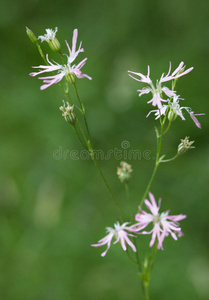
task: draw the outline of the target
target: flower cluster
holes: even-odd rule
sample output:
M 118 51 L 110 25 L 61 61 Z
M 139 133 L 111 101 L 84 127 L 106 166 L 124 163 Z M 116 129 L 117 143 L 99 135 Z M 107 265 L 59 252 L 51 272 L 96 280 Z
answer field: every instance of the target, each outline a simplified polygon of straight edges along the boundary
M 129 71 L 129 76 L 137 81 L 149 84 L 150 85 L 140 90 L 137 90 L 140 92 L 138 96 L 142 96 L 144 94 L 152 93 L 153 97 L 148 103 L 152 103 L 153 106 L 157 106 L 160 110 L 162 107 L 162 102 L 168 102 L 168 100 L 162 98 L 162 93 L 169 97 L 173 97 L 177 93 L 174 91 L 169 89 L 168 87 L 162 86 L 162 83 L 176 79 L 192 71 L 193 67 L 190 68 L 185 71 L 184 72 L 185 67 L 183 62 L 182 61 L 170 76 L 171 68 L 171 62 L 167 75 L 164 76 L 164 72 L 162 75 L 159 81 L 157 79 L 156 85 L 155 87 L 150 77 L 150 68 L 148 65 L 148 72 L 146 76 L 140 73 Z M 140 77 L 140 79 L 134 76 L 133 75 Z
M 39 75 L 43 73 L 52 72 L 57 72 L 57 74 L 55 75 L 43 77 L 39 77 L 39 79 L 43 80 L 43 85 L 41 86 L 41 90 L 43 90 L 54 84 L 58 83 L 59 82 L 65 77 L 70 83 L 74 83 L 76 77 L 79 78 L 88 78 L 89 80 L 93 79 L 91 77 L 87 75 L 82 73 L 81 68 L 85 65 L 87 58 L 84 58 L 81 62 L 76 65 L 72 64 L 77 57 L 79 53 L 84 52 L 84 49 L 80 46 L 82 46 L 82 41 L 80 44 L 78 50 L 76 50 L 77 39 L 78 35 L 78 31 L 76 28 L 73 32 L 72 45 L 72 50 L 69 45 L 65 40 L 69 53 L 69 55 L 67 55 L 67 63 L 62 65 L 55 62 L 53 63 L 49 60 L 48 55 L 46 55 L 46 59 L 48 63 L 48 65 L 42 65 L 32 68 L 35 68 L 42 69 L 38 72 L 34 72 L 30 73 L 30 76 L 35 76 Z M 47 35 L 38 37 L 44 40 L 51 39 L 49 38 L 56 33 L 56 29 L 55 28 L 55 32 L 47 32 Z
M 177 235 L 178 237 L 182 236 L 182 232 L 180 227 L 178 221 L 185 219 L 187 215 L 169 215 L 169 211 L 159 213 L 161 198 L 157 205 L 153 194 L 150 191 L 149 195 L 150 201 L 145 198 L 145 203 L 150 212 L 149 214 L 143 210 L 139 207 L 140 212 L 135 215 L 136 224 L 127 227 L 128 222 L 121 225 L 118 223 L 114 224 L 115 229 L 108 227 L 107 228 L 108 235 L 99 241 L 98 244 L 94 244 L 91 246 L 98 247 L 107 244 L 107 249 L 100 256 L 105 256 L 107 252 L 110 247 L 113 237 L 117 238 L 114 243 L 120 242 L 122 247 L 125 252 L 127 249 L 126 242 L 136 253 L 136 248 L 130 240 L 128 236 L 135 237 L 132 233 L 131 235 L 130 232 L 137 234 L 152 234 L 151 242 L 149 243 L 151 248 L 154 244 L 157 237 L 158 243 L 158 249 L 163 249 L 163 244 L 164 238 L 170 234 L 173 238 L 173 239 L 177 240 Z M 150 231 L 145 231 L 139 232 L 150 224 L 151 222 L 154 228 Z
M 205 115 L 203 114 L 195 114 L 190 107 L 180 107 L 179 100 L 184 100 L 180 96 L 176 94 L 177 92 L 172 89 L 171 91 L 168 87 L 162 85 L 163 83 L 168 81 L 175 80 L 187 74 L 193 70 L 193 67 L 189 68 L 190 69 L 185 70 L 184 62 L 181 62 L 178 67 L 174 70 L 171 75 L 171 62 L 167 75 L 162 74 L 161 78 L 157 82 L 155 87 L 150 77 L 150 68 L 148 65 L 148 71 L 147 75 L 142 75 L 144 74 L 128 71 L 130 77 L 140 82 L 149 84 L 150 85 L 139 90 L 139 96 L 142 96 L 144 94 L 152 93 L 152 99 L 146 103 L 152 103 L 153 106 L 157 106 L 157 110 L 152 110 L 148 113 L 147 117 L 153 112 L 155 113 L 156 119 L 160 118 L 163 114 L 165 116 L 167 113 L 167 109 L 169 109 L 168 116 L 169 121 L 173 121 L 179 115 L 184 121 L 185 118 L 182 112 L 183 109 L 187 111 L 197 127 L 202 128 L 199 122 L 195 116 L 198 115 Z M 163 93 L 171 99 L 163 99 L 162 96 Z M 169 104 L 162 104 L 162 102 L 167 103 Z
M 120 167 L 117 168 L 117 173 L 119 180 L 123 183 L 127 183 L 129 182 L 131 178 L 131 174 L 133 171 L 130 164 L 127 163 L 123 161 L 121 162 L 120 163 Z
M 67 102 L 65 103 L 64 99 L 63 101 L 63 106 L 59 106 L 61 107 L 59 108 L 62 112 L 62 116 L 64 117 L 66 121 L 72 125 L 75 125 L 76 119 L 76 114 L 74 112 L 74 105 L 70 106 L 71 105 Z
M 195 141 L 189 141 L 189 137 L 185 137 L 185 139 L 181 139 L 181 143 L 178 145 L 178 149 L 177 152 L 179 155 L 183 154 L 189 150 L 196 147 L 192 146 L 194 142 Z
M 186 110 L 187 111 L 197 127 L 200 128 L 201 128 L 201 124 L 200 123 L 195 116 L 204 115 L 204 113 L 198 114 L 194 114 L 194 111 L 189 107 L 181 107 L 179 103 L 179 100 L 185 100 L 179 97 L 181 96 L 175 95 L 174 96 L 172 99 L 172 103 L 171 101 L 170 104 L 166 105 L 163 105 L 161 109 L 153 110 L 152 110 L 148 113 L 147 117 L 153 112 L 154 112 L 156 117 L 155 119 L 157 119 L 164 115 L 165 117 L 167 110 L 168 109 L 169 109 L 168 116 L 169 121 L 171 121 L 175 120 L 177 116 L 180 116 L 182 120 L 186 120 L 182 112 L 182 110 Z

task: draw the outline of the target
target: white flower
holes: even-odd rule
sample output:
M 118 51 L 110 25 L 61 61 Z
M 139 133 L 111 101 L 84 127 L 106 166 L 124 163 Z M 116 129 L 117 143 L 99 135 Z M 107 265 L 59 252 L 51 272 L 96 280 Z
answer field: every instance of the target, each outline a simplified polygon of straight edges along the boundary
M 182 110 L 186 110 L 187 111 L 197 127 L 201 129 L 201 125 L 195 116 L 204 115 L 204 113 L 198 114 L 194 114 L 194 111 L 189 107 L 181 107 L 179 103 L 179 100 L 185 100 L 181 98 L 179 98 L 179 95 L 175 95 L 172 100 L 173 100 L 170 104 L 169 110 L 168 117 L 169 118 L 174 120 L 177 116 L 180 116 L 182 120 L 186 120 L 182 112 Z M 160 118 L 160 116 L 165 115 L 168 107 L 168 105 L 164 105 L 159 109 L 155 110 L 151 110 L 147 115 L 147 117 L 153 112 L 155 113 L 156 119 Z
M 42 36 L 38 36 L 38 39 L 41 39 L 41 42 L 46 41 L 46 42 L 50 42 L 50 40 L 54 40 L 56 36 L 56 32 L 58 31 L 58 27 L 56 27 L 55 30 L 50 29 L 46 29 L 46 34 Z
M 130 223 L 126 222 L 124 224 L 120 225 L 118 221 L 117 223 L 114 224 L 114 228 L 108 227 L 106 228 L 107 230 L 108 235 L 103 238 L 104 239 L 99 240 L 98 244 L 94 244 L 90 246 L 98 247 L 102 246 L 106 244 L 107 244 L 107 249 L 100 255 L 103 257 L 105 256 L 109 248 L 110 248 L 111 242 L 114 236 L 116 239 L 117 240 L 113 243 L 115 244 L 118 242 L 120 242 L 123 250 L 126 251 L 127 249 L 126 243 L 131 247 L 134 252 L 138 251 L 136 249 L 136 248 L 133 243 L 129 240 L 128 236 L 130 236 L 134 237 L 135 236 L 131 234 L 126 231 L 134 232 L 138 232 L 140 230 L 137 228 L 133 228 L 133 226 L 128 227 L 128 226 L 126 225 Z

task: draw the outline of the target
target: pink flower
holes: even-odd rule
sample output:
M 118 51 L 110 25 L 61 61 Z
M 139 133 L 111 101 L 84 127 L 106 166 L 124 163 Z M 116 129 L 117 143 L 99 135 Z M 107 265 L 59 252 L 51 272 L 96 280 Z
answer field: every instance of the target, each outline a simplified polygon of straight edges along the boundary
M 170 65 L 169 70 L 166 76 L 164 76 L 164 72 L 162 75 L 159 81 L 157 79 L 156 85 L 155 87 L 150 77 L 150 68 L 148 65 L 148 72 L 146 76 L 140 73 L 133 72 L 131 71 L 127 71 L 130 73 L 129 76 L 134 79 L 140 82 L 146 83 L 150 85 L 140 90 L 138 90 L 139 92 L 139 96 L 142 96 L 143 94 L 147 94 L 151 92 L 153 96 L 152 99 L 147 102 L 148 103 L 152 103 L 153 106 L 157 106 L 160 110 L 162 107 L 162 102 L 168 102 L 168 100 L 162 98 L 162 93 L 164 93 L 168 98 L 172 97 L 176 95 L 175 91 L 169 89 L 168 87 L 162 86 L 162 83 L 168 81 L 179 78 L 180 77 L 192 71 L 193 67 L 188 69 L 184 71 L 185 67 L 183 62 L 181 62 L 174 72 L 170 75 L 171 69 L 171 62 Z M 141 78 L 138 78 L 130 74 L 133 74 L 139 77 Z
M 168 116 L 168 117 L 170 121 L 170 118 L 174 120 L 177 116 L 180 116 L 182 120 L 186 120 L 182 112 L 182 110 L 186 110 L 187 111 L 197 127 L 201 129 L 201 125 L 195 116 L 204 115 L 204 113 L 198 114 L 194 114 L 194 113 L 190 107 L 181 107 L 179 103 L 179 100 L 185 100 L 181 98 L 178 97 L 180 96 L 175 95 L 173 98 L 171 103 L 170 104 Z M 160 116 L 165 115 L 168 107 L 168 105 L 164 105 L 159 109 L 155 110 L 151 110 L 147 115 L 147 117 L 153 112 L 155 113 L 156 119 L 160 118 Z
M 131 234 L 126 231 L 132 232 L 136 232 L 140 230 L 137 227 L 136 229 L 131 226 L 128 227 L 127 224 L 130 224 L 127 222 L 121 225 L 118 222 L 114 224 L 114 228 L 108 227 L 106 228 L 108 234 L 103 239 L 99 240 L 98 244 L 94 244 L 90 246 L 97 247 L 99 247 L 104 245 L 107 244 L 107 249 L 100 255 L 103 257 L 105 256 L 107 252 L 111 245 L 111 242 L 114 236 L 116 240 L 113 244 L 115 244 L 118 242 L 120 242 L 123 250 L 126 251 L 127 249 L 126 243 L 131 247 L 134 252 L 138 251 L 136 249 L 136 248 L 132 242 L 130 241 L 129 236 L 135 237 Z
M 44 84 L 41 86 L 41 90 L 43 90 L 54 84 L 58 83 L 59 82 L 66 76 L 66 80 L 70 80 L 71 76 L 72 75 L 77 77 L 78 78 L 88 78 L 89 80 L 93 79 L 91 77 L 87 75 L 82 73 L 81 69 L 84 65 L 86 62 L 87 58 L 84 58 L 79 64 L 75 65 L 71 65 L 72 63 L 76 58 L 80 52 L 84 52 L 84 48 L 81 48 L 82 42 L 81 42 L 77 51 L 76 50 L 76 45 L 77 41 L 78 31 L 76 28 L 73 33 L 72 44 L 72 51 L 67 42 L 68 41 L 65 41 L 69 51 L 69 56 L 67 56 L 67 64 L 61 65 L 55 62 L 53 64 L 49 59 L 47 54 L 46 58 L 49 65 L 42 65 L 32 68 L 37 68 L 42 69 L 38 72 L 34 72 L 29 74 L 31 76 L 35 76 L 44 73 L 57 71 L 58 73 L 55 75 L 43 77 L 39 77 L 39 79 L 42 79 Z
M 155 242 L 155 241 L 157 237 L 158 243 L 158 249 L 162 249 L 163 251 L 163 244 L 164 238 L 168 236 L 170 233 L 173 238 L 173 239 L 177 240 L 177 235 L 178 237 L 182 236 L 182 232 L 180 227 L 178 221 L 182 220 L 186 218 L 186 215 L 181 215 L 183 214 L 173 216 L 169 216 L 169 211 L 161 213 L 159 213 L 161 199 L 159 199 L 158 206 L 157 205 L 154 197 L 152 193 L 150 191 L 149 196 L 150 200 L 149 202 L 146 198 L 145 203 L 147 207 L 150 211 L 152 213 L 148 213 L 144 211 L 139 207 L 141 213 L 136 214 L 135 218 L 138 223 L 133 226 L 133 227 L 136 231 L 138 226 L 138 230 L 141 230 L 151 223 L 152 223 L 154 227 L 151 231 L 147 232 L 148 231 L 143 231 L 142 234 L 151 234 L 152 232 L 152 237 L 150 243 L 150 247 L 152 247 Z

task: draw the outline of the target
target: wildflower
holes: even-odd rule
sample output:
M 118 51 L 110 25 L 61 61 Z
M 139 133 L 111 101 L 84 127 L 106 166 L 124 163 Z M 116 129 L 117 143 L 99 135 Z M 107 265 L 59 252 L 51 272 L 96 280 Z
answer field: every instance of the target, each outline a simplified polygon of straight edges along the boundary
M 54 40 L 56 37 L 56 33 L 58 30 L 57 26 L 55 29 L 55 30 L 50 29 L 46 29 L 46 34 L 42 36 L 41 35 L 37 38 L 42 40 L 41 41 L 41 42 L 46 41 L 46 42 L 50 42 L 50 40 Z
M 136 228 L 138 229 L 133 228 L 133 226 L 126 226 L 130 223 L 126 222 L 121 225 L 118 222 L 114 224 L 114 228 L 108 227 L 106 228 L 108 234 L 103 239 L 99 240 L 98 244 L 94 244 L 90 246 L 97 247 L 99 247 L 104 245 L 107 244 L 107 249 L 100 255 L 103 257 L 105 256 L 107 252 L 110 247 L 113 237 L 115 237 L 116 241 L 113 243 L 115 244 L 118 242 L 120 242 L 123 250 L 126 251 L 127 249 L 126 243 L 131 247 L 134 252 L 138 251 L 136 249 L 136 248 L 132 242 L 130 241 L 129 236 L 135 237 L 134 236 L 134 235 L 127 232 L 127 231 L 132 232 L 136 232 L 140 229 Z
M 160 213 L 159 212 L 161 202 L 160 198 L 157 206 L 154 196 L 150 191 L 149 196 L 150 200 L 149 202 L 146 198 L 145 203 L 147 207 L 150 211 L 152 213 L 148 213 L 144 211 L 139 207 L 141 213 L 136 214 L 135 219 L 138 223 L 133 226 L 133 228 L 140 230 L 141 230 L 147 226 L 148 224 L 153 223 L 153 228 L 150 232 L 144 231 L 143 230 L 142 234 L 151 234 L 152 232 L 152 236 L 149 247 L 150 246 L 151 248 L 155 242 L 157 236 L 158 244 L 158 249 L 162 249 L 163 251 L 163 244 L 164 238 L 168 236 L 170 233 L 173 238 L 173 239 L 177 240 L 177 236 L 179 237 L 183 235 L 183 234 L 179 225 L 178 221 L 182 220 L 186 218 L 186 215 L 182 215 L 182 214 L 179 215 L 169 216 L 169 211 L 164 212 Z
M 185 137 L 185 139 L 181 139 L 181 143 L 178 145 L 178 149 L 177 153 L 180 155 L 181 154 L 183 154 L 189 150 L 196 147 L 192 146 L 192 144 L 195 142 L 193 141 L 189 141 L 189 137 Z
M 165 82 L 175 79 L 176 79 L 192 71 L 193 67 L 188 69 L 184 71 L 185 67 L 183 62 L 181 62 L 174 72 L 170 75 L 171 69 L 171 62 L 170 65 L 169 70 L 166 76 L 164 76 L 164 72 L 162 75 L 159 81 L 157 79 L 156 85 L 155 87 L 150 77 L 150 68 L 148 65 L 148 72 L 146 76 L 140 73 L 133 72 L 131 71 L 127 71 L 130 73 L 129 76 L 137 81 L 149 84 L 150 85 L 140 90 L 138 90 L 139 92 L 139 97 L 143 95 L 143 94 L 147 94 L 151 92 L 153 96 L 153 98 L 146 103 L 152 103 L 153 106 L 157 106 L 160 110 L 162 107 L 162 102 L 168 102 L 168 100 L 162 98 L 162 93 L 164 93 L 168 98 L 172 97 L 176 95 L 176 91 L 170 90 L 168 87 L 162 86 L 162 83 Z M 133 75 L 140 77 L 140 79 L 134 76 Z
M 62 105 L 59 109 L 63 112 L 62 115 L 65 119 L 66 121 L 72 125 L 75 125 L 76 119 L 76 114 L 74 112 L 74 105 L 72 106 L 71 107 L 67 101 L 65 105 L 65 101 L 63 99 L 63 107 Z
M 179 103 L 179 100 L 185 100 L 181 98 L 179 98 L 179 95 L 175 95 L 172 99 L 172 103 L 171 101 L 170 105 L 163 105 L 161 109 L 153 110 L 152 110 L 147 114 L 147 118 L 153 111 L 155 113 L 156 119 L 160 118 L 160 116 L 165 115 L 166 115 L 167 108 L 169 107 L 169 111 L 168 116 L 169 121 L 174 121 L 178 115 L 179 116 L 180 116 L 182 120 L 186 120 L 182 112 L 182 110 L 186 110 L 187 111 L 197 127 L 201 129 L 201 125 L 195 116 L 204 115 L 204 113 L 198 114 L 194 114 L 194 111 L 189 107 L 181 107 Z
M 56 71 L 59 72 L 55 75 L 43 77 L 39 77 L 39 79 L 42 79 L 44 84 L 42 85 L 40 89 L 43 90 L 54 84 L 58 83 L 59 82 L 65 77 L 70 83 L 75 82 L 75 78 L 88 78 L 90 81 L 92 78 L 85 74 L 82 74 L 81 68 L 83 67 L 86 62 L 87 58 L 85 58 L 77 65 L 72 65 L 72 63 L 76 58 L 80 52 L 84 52 L 84 50 L 81 46 L 82 42 L 81 42 L 79 47 L 77 51 L 76 52 L 76 47 L 78 31 L 76 28 L 73 33 L 72 46 L 72 51 L 67 42 L 68 41 L 65 41 L 69 51 L 69 56 L 67 56 L 67 64 L 61 65 L 55 62 L 53 63 L 49 60 L 48 55 L 46 55 L 46 59 L 49 65 L 42 65 L 32 68 L 37 68 L 42 69 L 38 72 L 34 72 L 29 74 L 31 76 L 35 76 L 43 73 Z
M 52 50 L 58 52 L 60 52 L 61 47 L 59 42 L 56 37 L 56 33 L 58 30 L 57 26 L 55 29 L 55 30 L 50 29 L 46 29 L 46 34 L 42 36 L 39 36 L 38 39 L 41 39 L 41 42 L 46 41 L 49 45 Z
M 127 163 L 122 161 L 120 164 L 121 167 L 118 167 L 117 170 L 117 174 L 119 178 L 122 183 L 127 183 L 129 182 L 131 178 L 131 174 L 133 171 L 131 167 L 132 166 Z

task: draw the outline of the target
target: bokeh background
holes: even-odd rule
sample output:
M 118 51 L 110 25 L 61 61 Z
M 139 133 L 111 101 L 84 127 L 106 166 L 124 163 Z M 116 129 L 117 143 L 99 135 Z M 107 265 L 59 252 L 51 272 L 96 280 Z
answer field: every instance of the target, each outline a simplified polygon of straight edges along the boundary
M 125 140 L 131 148 L 142 152 L 142 158 L 129 161 L 134 169 L 130 187 L 133 206 L 137 207 L 153 169 L 155 149 L 154 116 L 145 117 L 151 107 L 147 105 L 150 95 L 139 98 L 136 89 L 144 87 L 127 76 L 127 69 L 146 74 L 148 63 L 151 67 L 151 75 L 154 80 L 167 71 L 170 60 L 174 70 L 183 59 L 187 67 L 194 66 L 194 70 L 178 82 L 177 91 L 185 99 L 184 106 L 191 106 L 196 113 L 206 112 L 205 116 L 199 118 L 203 129 L 198 129 L 187 114 L 184 123 L 179 117 L 164 140 L 163 149 L 170 157 L 174 155 L 181 138 L 188 136 L 195 141 L 196 148 L 174 162 L 161 166 L 151 190 L 157 198 L 162 197 L 162 210 L 170 209 L 172 214 L 184 213 L 188 218 L 181 222 L 184 236 L 176 242 L 170 237 L 165 240 L 164 251 L 158 251 L 150 287 L 151 299 L 160 300 L 198 299 L 205 300 L 209 298 L 208 221 L 209 146 L 208 141 L 208 96 L 209 6 L 208 1 L 188 0 L 169 1 L 121 0 L 56 1 L 42 0 L 1 1 L 0 20 L 0 69 L 1 79 L 0 98 L 1 137 L 0 158 L 1 162 L 0 175 L 0 300 L 81 300 L 100 299 L 113 300 L 142 299 L 137 269 L 130 262 L 118 244 L 111 248 L 105 258 L 99 257 L 103 249 L 89 246 L 105 236 L 105 226 L 111 226 L 120 218 L 91 160 L 83 158 L 73 159 L 70 154 L 72 150 L 82 150 L 70 126 L 64 121 L 58 108 L 64 96 L 58 85 L 40 92 L 41 80 L 28 76 L 32 67 L 43 63 L 36 48 L 30 41 L 25 32 L 26 25 L 38 36 L 44 34 L 45 28 L 59 28 L 57 36 L 62 45 L 62 52 L 67 53 L 65 38 L 71 43 L 73 28 L 79 28 L 79 41 L 83 41 L 85 52 L 79 58 L 89 57 L 83 71 L 94 80 L 81 79 L 77 82 L 79 93 L 85 106 L 95 148 L 106 152 L 111 149 L 122 149 L 121 145 Z M 110 159 L 100 160 L 100 165 L 123 209 L 128 212 L 129 207 L 126 201 L 124 188 L 115 174 L 120 159 L 111 155 Z M 141 258 L 148 249 L 149 237 L 139 240 Z M 43 44 L 44 52 L 49 52 L 47 44 Z M 50 58 L 58 59 L 58 55 L 50 53 Z M 144 151 L 149 154 L 149 160 L 143 157 Z M 72 99 L 76 100 L 72 90 Z

